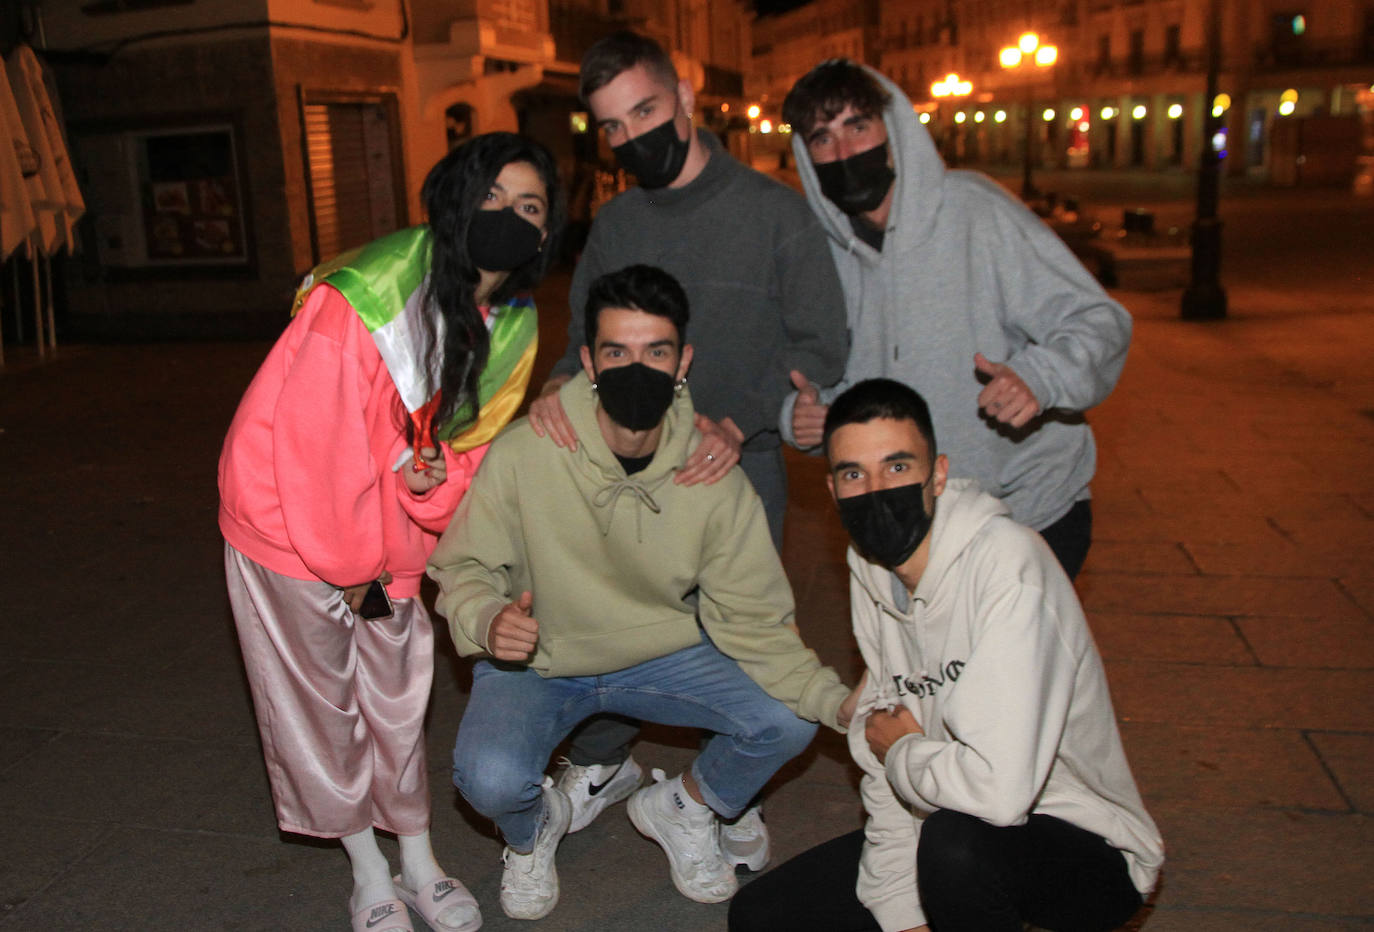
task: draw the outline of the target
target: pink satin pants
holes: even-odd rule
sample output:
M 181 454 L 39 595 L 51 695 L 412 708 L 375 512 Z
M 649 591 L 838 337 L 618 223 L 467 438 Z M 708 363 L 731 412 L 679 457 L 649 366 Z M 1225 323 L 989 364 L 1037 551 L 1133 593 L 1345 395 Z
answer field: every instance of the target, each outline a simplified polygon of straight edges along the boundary
M 267 570 L 226 544 L 225 561 L 228 590 L 253 699 L 279 824 L 283 830 L 320 837 L 342 837 L 374 826 L 397 834 L 416 835 L 429 829 L 430 806 L 422 725 L 432 682 L 434 632 L 420 598 L 396 600 L 393 618 L 369 621 L 354 616 L 339 591 L 325 582 L 292 579 Z

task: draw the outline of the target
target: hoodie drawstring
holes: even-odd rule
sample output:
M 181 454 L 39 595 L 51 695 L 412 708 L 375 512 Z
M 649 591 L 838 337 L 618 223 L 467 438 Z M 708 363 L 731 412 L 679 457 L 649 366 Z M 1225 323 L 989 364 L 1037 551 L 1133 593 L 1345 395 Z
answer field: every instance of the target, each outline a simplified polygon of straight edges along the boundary
M 622 495 L 629 491 L 645 506 L 655 514 L 661 513 L 661 508 L 644 486 L 632 479 L 626 478 L 616 480 L 597 491 L 593 499 L 593 504 L 599 508 L 609 508 L 610 512 L 603 528 L 603 536 L 608 535 L 616 506 Z M 637 542 L 643 543 L 642 532 L 641 510 L 635 509 Z

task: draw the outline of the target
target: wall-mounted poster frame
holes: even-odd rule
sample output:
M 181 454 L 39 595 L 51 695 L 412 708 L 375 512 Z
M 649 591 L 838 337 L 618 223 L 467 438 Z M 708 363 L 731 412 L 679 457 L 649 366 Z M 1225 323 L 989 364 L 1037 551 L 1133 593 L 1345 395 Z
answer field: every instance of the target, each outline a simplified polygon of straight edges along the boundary
M 148 266 L 189 265 L 248 265 L 251 255 L 236 130 L 233 122 L 206 122 L 193 125 L 132 131 L 129 150 L 138 180 L 145 254 Z
M 193 115 L 144 116 L 134 119 L 86 121 L 72 125 L 73 141 L 90 186 L 88 204 L 96 255 L 107 272 L 122 276 L 202 274 L 240 276 L 257 274 L 250 195 L 244 170 L 241 124 L 235 114 L 205 113 Z

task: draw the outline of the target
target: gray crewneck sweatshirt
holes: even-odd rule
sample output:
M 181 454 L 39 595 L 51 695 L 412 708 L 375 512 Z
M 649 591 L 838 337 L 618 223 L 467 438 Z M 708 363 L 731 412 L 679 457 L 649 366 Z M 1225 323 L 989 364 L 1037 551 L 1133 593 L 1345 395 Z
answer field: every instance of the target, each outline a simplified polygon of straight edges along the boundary
M 1130 315 L 1104 291 L 1047 225 L 987 177 L 967 171 L 947 171 L 904 93 L 880 74 L 871 72 L 892 98 L 883 115 L 896 174 L 896 189 L 881 252 L 856 237 L 849 218 L 822 194 L 803 140 L 794 135 L 793 148 L 808 201 L 825 226 L 847 300 L 852 346 L 843 382 L 821 393 L 826 402 L 857 380 L 882 376 L 904 381 L 921 393 L 931 407 L 938 448 L 949 456 L 951 476 L 975 478 L 984 489 L 1007 503 L 1015 520 L 1040 530 L 1062 517 L 1077 500 L 1086 498 L 1095 467 L 1095 443 L 1081 412 L 1102 401 L 1114 387 L 1124 364 L 1132 327 Z M 1018 431 L 981 417 L 976 400 L 981 389 L 973 360 L 976 352 L 1017 371 L 1046 413 Z M 789 443 L 793 395 L 787 401 L 780 424 Z
M 831 384 L 842 375 L 847 345 L 844 300 L 820 223 L 797 193 L 744 165 L 725 152 L 713 134 L 698 129 L 698 137 L 709 153 L 708 163 L 692 182 L 679 189 L 630 188 L 605 205 L 596 217 L 570 287 L 569 345 L 553 372 L 570 376 L 581 370 L 578 352 L 584 341 L 584 312 L 589 286 L 598 275 L 638 263 L 658 266 L 676 277 L 686 292 L 691 310 L 686 339 L 696 348 L 690 379 L 697 410 L 718 421 L 729 415 L 745 434 L 745 449 L 764 450 L 778 447 L 777 420 L 783 400 L 791 390 L 789 370 L 798 369 L 820 384 Z

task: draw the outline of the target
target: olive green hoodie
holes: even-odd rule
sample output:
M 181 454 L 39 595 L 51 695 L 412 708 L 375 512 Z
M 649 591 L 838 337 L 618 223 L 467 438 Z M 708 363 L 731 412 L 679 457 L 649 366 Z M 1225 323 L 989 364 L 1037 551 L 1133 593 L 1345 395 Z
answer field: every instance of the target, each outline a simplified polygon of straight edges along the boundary
M 493 443 L 468 492 L 429 561 L 428 573 L 442 589 L 437 603 L 461 655 L 485 654 L 488 627 L 503 607 L 528 589 L 533 597 L 531 613 L 539 625 L 539 641 L 529 666 L 544 677 L 597 675 L 624 669 L 699 643 L 698 618 L 713 643 L 761 687 L 801 717 L 837 728 L 836 715 L 849 690 L 801 641 L 792 624 L 794 606 L 790 587 L 770 538 L 761 503 L 741 470 L 733 469 L 718 483 L 680 486 L 671 481 L 697 439 L 691 396 L 684 390 L 669 408 L 654 458 L 648 467 L 629 478 L 603 438 L 596 417 L 597 397 L 584 373 L 564 384 L 559 396 L 581 442 L 572 452 L 534 434 L 525 418 L 513 423 Z

